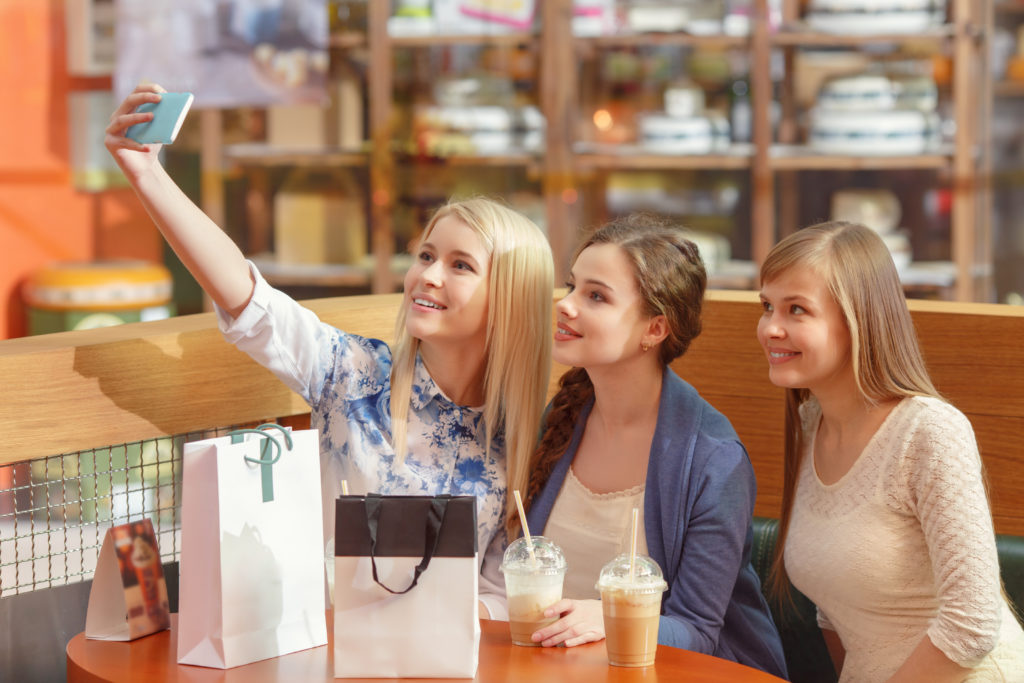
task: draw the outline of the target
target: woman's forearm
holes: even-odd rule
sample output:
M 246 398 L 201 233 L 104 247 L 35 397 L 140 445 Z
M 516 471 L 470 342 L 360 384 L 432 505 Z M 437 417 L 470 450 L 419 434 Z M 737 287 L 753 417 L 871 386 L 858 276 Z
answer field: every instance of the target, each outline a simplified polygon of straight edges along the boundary
M 929 637 L 925 636 L 893 676 L 889 679 L 889 683 L 960 683 L 969 674 L 969 670 L 962 667 L 951 660 L 933 644 Z
M 147 172 L 132 179 L 132 186 L 149 215 L 174 251 L 210 297 L 222 308 L 234 317 L 245 307 L 252 295 L 253 282 L 242 252 L 229 236 L 196 206 L 174 182 L 160 164 L 154 164 Z

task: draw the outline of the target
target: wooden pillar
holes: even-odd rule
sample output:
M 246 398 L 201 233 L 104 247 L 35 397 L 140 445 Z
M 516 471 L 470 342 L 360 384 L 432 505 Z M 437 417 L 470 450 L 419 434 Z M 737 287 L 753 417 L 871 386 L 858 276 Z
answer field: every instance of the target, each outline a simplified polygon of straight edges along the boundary
M 393 49 L 387 31 L 387 24 L 390 13 L 390 2 L 373 1 L 368 3 L 368 25 L 369 61 L 367 82 L 369 130 L 371 143 L 369 178 L 370 186 L 370 216 L 371 234 L 370 245 L 374 260 L 371 288 L 374 293 L 391 292 L 395 288 L 390 266 L 394 250 L 393 225 L 396 194 L 394 160 L 391 147 L 394 131 L 392 99 L 393 95 Z
M 540 107 L 546 118 L 544 173 L 542 185 L 548 224 L 548 234 L 555 261 L 555 282 L 564 282 L 567 277 L 571 252 L 575 245 L 578 217 L 579 190 L 576 186 L 572 153 L 572 139 L 578 117 L 576 105 L 577 93 L 575 58 L 572 36 L 572 0 L 545 0 L 542 5 L 540 96 Z
M 772 137 L 770 114 L 770 106 L 773 96 L 770 69 L 771 36 L 769 32 L 767 0 L 755 0 L 754 6 L 755 10 L 750 49 L 752 55 L 757 56 L 752 60 L 750 72 L 753 120 L 752 137 L 754 149 L 751 172 L 752 185 L 751 250 L 752 259 L 759 267 L 775 241 L 775 213 L 774 180 L 770 156 Z

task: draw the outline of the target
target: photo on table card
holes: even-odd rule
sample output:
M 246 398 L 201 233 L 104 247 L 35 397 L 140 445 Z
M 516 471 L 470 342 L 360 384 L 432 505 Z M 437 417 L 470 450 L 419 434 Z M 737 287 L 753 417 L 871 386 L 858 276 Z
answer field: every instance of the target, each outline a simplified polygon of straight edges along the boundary
M 170 619 L 167 589 L 152 521 L 147 519 L 109 528 L 104 537 L 94 576 L 87 610 L 85 636 L 92 639 L 123 641 L 131 640 L 170 628 Z

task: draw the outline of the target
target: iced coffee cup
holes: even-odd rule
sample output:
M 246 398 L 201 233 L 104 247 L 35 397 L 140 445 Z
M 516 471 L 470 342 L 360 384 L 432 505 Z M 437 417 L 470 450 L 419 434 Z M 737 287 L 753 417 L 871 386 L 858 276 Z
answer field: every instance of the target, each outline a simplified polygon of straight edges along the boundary
M 521 538 L 511 543 L 505 553 L 500 569 L 505 577 L 511 639 L 514 644 L 524 646 L 539 646 L 530 639 L 534 632 L 556 621 L 558 617 L 545 617 L 543 611 L 561 599 L 563 582 L 567 564 L 559 547 L 544 536 L 531 536 L 533 555 L 531 556 L 526 538 Z
M 656 653 L 662 594 L 668 587 L 657 564 L 652 558 L 637 555 L 631 572 L 630 567 L 630 554 L 623 554 L 611 561 L 602 569 L 596 586 L 601 595 L 608 658 L 611 665 L 627 667 L 641 667 L 654 665 Z

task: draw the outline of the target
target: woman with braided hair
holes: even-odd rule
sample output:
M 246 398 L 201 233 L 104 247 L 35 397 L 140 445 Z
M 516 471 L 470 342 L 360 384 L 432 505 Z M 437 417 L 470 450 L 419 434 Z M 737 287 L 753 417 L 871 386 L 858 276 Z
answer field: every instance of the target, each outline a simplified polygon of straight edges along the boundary
M 604 638 L 601 604 L 595 584 L 601 565 L 630 547 L 631 509 L 639 507 L 638 552 L 652 556 L 663 570 L 669 586 L 663 600 L 658 642 L 736 661 L 781 676 L 787 675 L 781 643 L 750 561 L 755 481 L 748 455 L 728 420 L 669 368 L 669 362 L 682 355 L 701 330 L 701 309 L 707 274 L 695 246 L 670 225 L 648 215 L 634 215 L 605 225 L 579 247 L 571 270 L 567 296 L 558 303 L 553 360 L 569 366 L 547 415 L 543 436 L 533 460 L 527 499 L 529 528 L 558 542 L 569 564 L 562 601 L 549 608 L 547 615 L 561 618 L 532 635 L 543 646 L 571 646 Z

